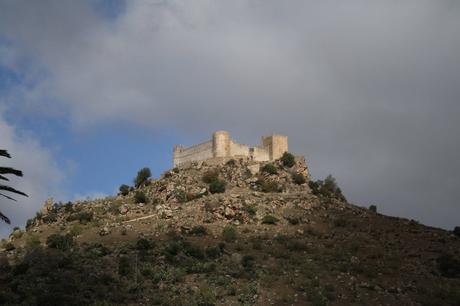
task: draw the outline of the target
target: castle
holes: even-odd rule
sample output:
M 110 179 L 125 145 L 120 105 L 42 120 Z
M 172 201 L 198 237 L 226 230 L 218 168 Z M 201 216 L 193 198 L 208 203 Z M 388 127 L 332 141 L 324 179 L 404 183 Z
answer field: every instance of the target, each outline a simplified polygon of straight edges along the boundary
M 234 142 L 230 137 L 229 131 L 217 131 L 212 134 L 212 139 L 203 143 L 186 148 L 179 145 L 174 146 L 173 159 L 174 168 L 195 162 L 207 160 L 222 161 L 241 157 L 256 161 L 268 161 L 275 160 L 281 157 L 283 153 L 288 151 L 288 140 L 287 136 L 273 134 L 273 135 L 262 137 L 262 141 L 261 145 L 252 147 Z

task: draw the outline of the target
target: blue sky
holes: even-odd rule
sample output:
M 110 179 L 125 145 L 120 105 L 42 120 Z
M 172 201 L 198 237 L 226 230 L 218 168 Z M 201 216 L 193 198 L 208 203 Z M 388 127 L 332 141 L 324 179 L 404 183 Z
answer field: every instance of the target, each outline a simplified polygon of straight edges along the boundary
M 313 178 L 322 178 L 331 173 L 335 176 L 349 200 L 363 206 L 375 204 L 382 213 L 415 219 L 430 225 L 448 228 L 457 225 L 460 212 L 456 191 L 460 180 L 459 141 L 460 89 L 460 7 L 451 1 L 410 0 L 403 3 L 384 2 L 372 3 L 362 0 L 344 1 L 246 1 L 177 0 L 165 1 L 54 0 L 38 1 L 0 1 L 0 145 L 10 150 L 15 158 L 4 162 L 24 170 L 25 177 L 12 182 L 31 195 L 18 203 L 0 202 L 2 211 L 9 215 L 15 225 L 23 225 L 49 196 L 64 201 L 85 197 L 114 194 L 121 183 L 130 183 L 139 169 L 148 165 L 156 176 L 171 166 L 172 148 L 175 143 L 188 145 L 206 140 L 214 130 L 227 129 L 239 143 L 258 144 L 261 135 L 276 133 L 288 135 L 291 152 L 306 156 Z M 0 233 L 4 235 L 12 228 L 1 225 Z

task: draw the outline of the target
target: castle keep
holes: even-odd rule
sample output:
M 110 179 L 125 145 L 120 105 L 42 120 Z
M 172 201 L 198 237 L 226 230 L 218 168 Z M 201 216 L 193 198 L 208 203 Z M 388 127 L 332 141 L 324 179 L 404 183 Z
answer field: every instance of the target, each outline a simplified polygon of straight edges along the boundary
M 252 147 L 234 142 L 230 137 L 229 131 L 217 131 L 213 133 L 211 140 L 187 148 L 179 145 L 174 146 L 173 159 L 174 167 L 180 166 L 194 162 L 212 159 L 217 160 L 224 160 L 241 157 L 256 161 L 268 161 L 275 160 L 281 157 L 283 153 L 288 151 L 288 140 L 287 136 L 277 135 L 276 134 L 262 137 L 261 145 Z

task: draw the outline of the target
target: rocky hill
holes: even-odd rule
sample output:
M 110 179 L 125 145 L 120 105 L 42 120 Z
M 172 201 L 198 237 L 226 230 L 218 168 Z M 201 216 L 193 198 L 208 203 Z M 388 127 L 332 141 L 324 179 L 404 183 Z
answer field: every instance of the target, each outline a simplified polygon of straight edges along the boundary
M 63 204 L 48 202 L 35 218 L 28 221 L 25 231 L 16 229 L 0 248 L 0 305 L 460 305 L 460 239 L 451 232 L 422 225 L 415 221 L 385 216 L 348 203 L 334 181 L 311 182 L 304 158 L 297 157 L 292 165 L 289 161 L 281 160 L 271 163 L 257 163 L 246 160 L 231 160 L 225 164 L 197 163 L 187 168 L 168 171 L 158 179 L 143 180 L 135 187 L 123 186 L 119 195 L 98 200 Z

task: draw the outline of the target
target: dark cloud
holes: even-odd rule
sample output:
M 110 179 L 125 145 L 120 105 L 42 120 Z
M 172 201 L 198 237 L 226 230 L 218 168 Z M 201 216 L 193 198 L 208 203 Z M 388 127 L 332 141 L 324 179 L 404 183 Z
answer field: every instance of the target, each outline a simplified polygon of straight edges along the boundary
M 254 1 L 130 1 L 116 20 L 102 18 L 91 5 L 80 1 L 4 1 L 0 10 L 0 34 L 9 42 L 0 52 L 10 55 L 1 62 L 30 76 L 31 86 L 19 89 L 3 100 L 7 103 L 67 113 L 77 127 L 88 129 L 108 121 L 125 121 L 157 128 L 170 128 L 194 138 L 207 136 L 214 129 L 229 129 L 239 139 L 253 144 L 261 134 L 276 132 L 289 134 L 292 150 L 307 156 L 313 175 L 319 177 L 333 172 L 350 199 L 364 205 L 375 204 L 384 212 L 413 218 L 431 224 L 449 228 L 458 223 L 459 209 L 455 187 L 460 181 L 460 164 L 456 155 L 460 147 L 458 118 L 460 114 L 460 8 L 456 1 L 387 1 L 375 3 L 367 1 Z

